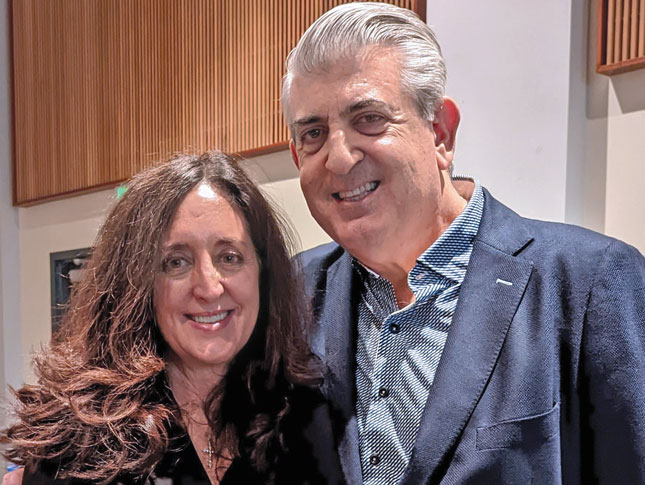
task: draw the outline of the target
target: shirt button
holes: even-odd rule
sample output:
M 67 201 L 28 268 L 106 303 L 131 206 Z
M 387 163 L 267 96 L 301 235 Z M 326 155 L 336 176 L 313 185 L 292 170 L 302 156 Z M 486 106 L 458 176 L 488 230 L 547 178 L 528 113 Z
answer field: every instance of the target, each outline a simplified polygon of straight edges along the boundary
M 423 274 L 419 274 L 415 276 L 415 279 L 418 281 L 422 279 L 423 278 Z
M 394 323 L 392 323 L 391 325 L 390 323 L 389 329 L 392 334 L 396 334 L 400 332 L 400 327 L 398 324 Z
M 370 464 L 372 464 L 374 466 L 378 465 L 380 461 L 380 459 L 378 455 L 372 455 L 370 458 Z
M 389 391 L 387 388 L 383 387 L 382 386 L 379 390 L 379 396 L 383 398 L 385 398 L 389 396 Z

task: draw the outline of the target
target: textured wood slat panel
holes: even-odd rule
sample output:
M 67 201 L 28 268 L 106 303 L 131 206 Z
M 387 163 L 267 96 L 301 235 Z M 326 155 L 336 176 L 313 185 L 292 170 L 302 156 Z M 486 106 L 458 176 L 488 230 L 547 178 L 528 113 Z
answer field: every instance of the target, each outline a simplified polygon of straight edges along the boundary
M 614 34 L 614 23 L 613 21 L 615 14 L 616 7 L 615 6 L 616 0 L 609 0 L 608 5 L 608 11 L 607 18 L 605 21 L 607 25 L 607 33 L 606 37 L 608 40 L 606 43 L 606 63 L 611 65 L 614 61 L 614 46 L 613 42 Z M 601 18 L 598 22 L 604 22 Z M 600 38 L 598 41 L 601 42 Z
M 633 58 L 637 57 L 638 26 L 639 0 L 632 0 L 631 8 L 630 23 L 630 33 L 629 54 L 629 58 Z
M 624 0 L 618 0 L 616 6 L 615 16 L 613 20 L 614 24 L 614 58 L 615 62 L 623 61 L 622 54 L 622 48 L 621 44 L 622 34 L 622 12 L 623 8 Z
M 645 0 L 598 0 L 598 37 L 597 60 L 597 72 L 609 75 L 645 68 Z
M 623 8 L 622 27 L 621 50 L 621 59 L 624 60 L 629 59 L 630 28 L 631 0 L 623 0 Z
M 645 57 L 645 0 L 640 0 L 640 7 L 638 17 L 638 57 Z
M 307 27 L 325 11 L 344 0 L 12 0 L 13 39 L 15 204 L 23 205 L 99 188 L 123 181 L 144 167 L 179 151 L 202 151 L 216 147 L 231 152 L 256 153 L 286 147 L 288 132 L 280 112 L 280 89 L 285 57 Z M 390 2 L 415 9 L 418 1 L 402 0 Z

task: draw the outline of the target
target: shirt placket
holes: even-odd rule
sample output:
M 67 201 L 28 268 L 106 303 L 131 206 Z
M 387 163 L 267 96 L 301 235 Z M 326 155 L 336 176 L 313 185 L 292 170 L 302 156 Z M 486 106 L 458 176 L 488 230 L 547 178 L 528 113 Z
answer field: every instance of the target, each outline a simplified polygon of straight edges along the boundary
M 380 325 L 376 355 L 376 360 L 373 367 L 372 382 L 362 439 L 362 458 L 365 484 L 385 482 L 388 478 L 383 474 L 386 469 L 388 472 L 405 466 L 403 450 L 397 449 L 396 432 L 390 410 L 387 403 L 395 378 L 387 369 L 387 364 L 398 358 L 393 355 L 393 343 L 391 337 L 395 336 L 400 327 L 400 323 L 392 314 L 396 312 L 397 308 L 393 290 L 388 281 L 375 279 L 371 281 L 366 296 L 375 321 Z
M 413 318 L 415 305 L 399 310 L 390 284 L 384 281 L 378 281 L 383 285 L 388 285 L 386 290 L 381 286 L 381 291 L 370 294 L 374 299 L 381 295 L 380 302 L 388 301 L 390 305 L 379 308 L 382 313 L 378 316 L 381 323 L 378 346 L 377 359 L 374 368 L 370 398 L 370 403 L 365 421 L 363 444 L 365 444 L 362 456 L 365 483 L 379 483 L 390 482 L 392 478 L 400 475 L 407 464 L 408 459 L 406 450 L 402 445 L 398 435 L 392 403 L 397 391 L 397 382 L 401 379 L 399 365 L 405 357 L 407 346 L 404 330 L 405 321 Z

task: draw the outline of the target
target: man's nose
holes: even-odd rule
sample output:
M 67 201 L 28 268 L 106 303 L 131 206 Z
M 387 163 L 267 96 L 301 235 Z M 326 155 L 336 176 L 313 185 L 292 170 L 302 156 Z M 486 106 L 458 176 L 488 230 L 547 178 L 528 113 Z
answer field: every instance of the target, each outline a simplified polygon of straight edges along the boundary
M 194 268 L 192 277 L 193 281 L 193 294 L 198 299 L 208 301 L 212 301 L 218 298 L 223 294 L 224 290 L 222 282 L 222 276 L 217 269 L 209 256 Z
M 364 155 L 362 151 L 353 143 L 351 137 L 348 137 L 342 129 L 331 132 L 328 140 L 329 148 L 326 164 L 326 168 L 332 172 L 339 175 L 344 175 L 350 172 L 355 165 L 363 159 Z

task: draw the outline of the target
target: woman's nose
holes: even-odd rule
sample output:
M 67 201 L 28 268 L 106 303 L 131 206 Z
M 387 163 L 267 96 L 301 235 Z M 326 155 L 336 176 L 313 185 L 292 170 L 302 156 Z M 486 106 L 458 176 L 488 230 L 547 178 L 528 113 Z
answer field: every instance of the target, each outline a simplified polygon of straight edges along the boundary
M 200 262 L 200 264 L 194 268 L 193 283 L 193 292 L 196 298 L 209 301 L 217 299 L 223 294 L 224 290 L 222 283 L 222 277 L 209 257 L 207 261 Z

